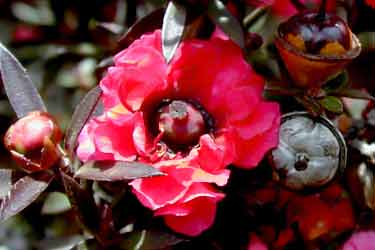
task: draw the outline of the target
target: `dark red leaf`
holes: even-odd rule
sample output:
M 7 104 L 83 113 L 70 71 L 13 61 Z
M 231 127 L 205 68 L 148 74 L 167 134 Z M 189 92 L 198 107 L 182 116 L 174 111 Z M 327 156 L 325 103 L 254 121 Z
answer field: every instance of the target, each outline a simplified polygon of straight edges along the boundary
M 118 162 L 104 161 L 92 161 L 87 163 L 80 167 L 76 173 L 76 177 L 93 180 L 100 181 L 111 181 L 130 180 L 138 178 L 146 177 L 157 176 L 163 175 L 163 173 L 151 166 L 143 163 L 137 162 L 124 162 L 116 161 Z
M 162 22 L 164 11 L 163 7 L 154 11 L 148 15 L 141 19 L 137 21 L 134 25 L 130 27 L 126 33 L 119 39 L 118 44 L 118 51 L 122 50 L 128 47 L 133 41 L 137 39 L 142 35 L 148 32 L 151 32 L 162 27 Z
M 101 236 L 105 239 L 114 239 L 118 237 L 119 237 L 119 235 L 116 230 L 115 227 L 113 219 L 112 209 L 110 205 L 106 203 L 103 203 L 100 210 L 101 219 L 100 222 L 100 229 L 99 231 Z
M 226 8 L 224 4 L 219 0 L 211 0 L 208 9 L 208 15 L 212 20 L 215 23 L 221 28 L 228 37 L 238 45 L 243 49 L 245 45 L 244 33 L 240 23 L 238 21 Z
M 20 63 L 4 45 L 0 42 L 0 76 L 3 82 L 4 88 L 7 95 L 9 99 L 11 105 L 19 118 L 23 117 L 32 111 L 46 111 L 46 108 L 35 86 L 31 80 L 24 67 Z
M 65 147 L 70 155 L 73 155 L 79 133 L 80 133 L 86 123 L 97 109 L 102 92 L 99 85 L 88 92 L 86 96 L 82 100 L 76 108 L 72 117 L 71 122 L 66 132 L 65 143 Z
M 78 217 L 84 226 L 90 231 L 95 234 L 99 232 L 100 220 L 99 212 L 92 195 L 89 191 L 85 189 L 73 178 L 62 172 L 60 172 L 61 176 L 65 189 L 66 193 L 70 199 L 71 204 L 73 209 L 77 213 Z
M 7 196 L 2 199 L 0 205 L 0 222 L 5 220 L 12 216 L 17 214 L 38 198 L 39 195 L 46 189 L 54 176 L 46 172 L 42 172 L 27 176 L 20 179 L 12 185 L 11 189 Z

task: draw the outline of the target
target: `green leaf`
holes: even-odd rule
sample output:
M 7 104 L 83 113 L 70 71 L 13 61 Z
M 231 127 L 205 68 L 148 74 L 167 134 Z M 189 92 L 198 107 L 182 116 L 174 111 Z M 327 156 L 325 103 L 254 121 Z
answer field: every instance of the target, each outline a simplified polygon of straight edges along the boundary
M 327 82 L 324 87 L 324 89 L 327 93 L 334 92 L 339 92 L 339 91 L 344 89 L 348 86 L 349 82 L 349 75 L 347 71 L 345 71 L 339 74 L 335 77 Z
M 75 175 L 77 177 L 85 179 L 100 181 L 111 181 L 130 180 L 138 178 L 146 177 L 157 176 L 163 175 L 163 173 L 151 166 L 143 163 L 137 162 L 124 162 L 116 161 L 118 162 L 104 161 L 92 161 L 85 164 L 79 168 Z
M 370 100 L 375 101 L 375 98 L 365 90 L 359 89 L 347 88 L 334 93 L 329 93 L 332 95 L 343 97 L 345 97 L 357 99 Z
M 36 173 L 36 174 L 23 177 L 13 184 L 7 196 L 3 197 L 0 204 L 0 222 L 1 222 L 17 214 L 29 205 L 38 198 L 41 193 L 46 189 L 54 176 L 46 172 Z
M 71 205 L 68 198 L 64 193 L 58 192 L 52 192 L 47 195 L 42 208 L 41 213 L 47 215 L 51 215 L 63 213 L 70 210 L 71 209 Z
M 121 249 L 128 250 L 158 250 L 173 246 L 187 240 L 177 237 L 176 235 L 165 232 L 151 230 L 149 231 L 144 230 L 140 231 L 136 231 L 128 234 L 125 234 L 126 238 L 121 244 Z
M 97 65 L 97 60 L 90 58 L 86 58 L 82 60 L 77 64 L 69 63 L 64 64 L 57 74 L 56 83 L 63 87 L 68 88 L 75 88 L 79 86 L 89 89 L 93 88 L 96 84 L 97 80 L 94 73 Z
M 208 14 L 209 16 L 213 21 L 215 23 L 238 45 L 242 48 L 244 48 L 245 44 L 244 39 L 244 33 L 240 23 L 238 21 L 226 8 L 224 4 L 219 0 L 210 0 L 210 2 L 208 8 Z
M 73 235 L 71 236 L 57 237 L 45 239 L 41 241 L 36 244 L 37 248 L 37 249 L 44 250 L 70 250 L 79 245 L 85 241 L 84 237 L 80 235 Z
M 343 104 L 340 98 L 332 96 L 327 96 L 318 102 L 327 110 L 331 112 L 339 114 L 343 112 Z
M 36 1 L 36 5 L 35 7 L 25 3 L 21 2 L 17 2 L 12 4 L 11 7 L 13 15 L 19 19 L 20 20 L 27 23 L 37 25 L 53 25 L 55 22 L 55 18 L 47 0 L 38 0 L 40 1 Z
M 167 62 L 167 63 L 173 58 L 174 54 L 180 43 L 182 39 L 185 27 L 185 23 L 187 15 L 187 12 L 185 7 L 171 0 L 168 4 L 166 11 L 164 15 L 162 29 L 162 48 L 163 54 Z
M 99 85 L 88 92 L 86 96 L 82 100 L 76 108 L 72 117 L 71 122 L 67 130 L 64 145 L 67 150 L 69 155 L 73 155 L 79 133 L 80 133 L 86 123 L 97 109 L 102 92 Z
M 362 49 L 367 51 L 371 50 L 375 50 L 375 32 L 363 32 L 358 35 L 359 41 L 360 39 Z
M 0 76 L 3 82 L 4 88 L 7 95 L 9 99 L 11 105 L 14 110 L 19 118 L 23 117 L 29 113 L 33 111 L 46 111 L 46 108 L 35 86 L 31 80 L 24 67 L 20 63 L 4 45 L 0 42 Z
M 12 184 L 12 173 L 13 171 L 9 169 L 0 169 L 0 199 L 6 195 L 7 195 L 10 190 L 11 190 Z

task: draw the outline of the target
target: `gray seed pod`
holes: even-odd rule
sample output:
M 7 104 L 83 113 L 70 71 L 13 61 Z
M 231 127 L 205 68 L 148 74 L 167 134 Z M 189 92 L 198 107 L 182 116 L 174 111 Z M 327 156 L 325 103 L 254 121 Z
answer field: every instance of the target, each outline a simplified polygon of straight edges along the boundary
M 271 157 L 272 164 L 279 175 L 279 179 L 285 186 L 294 190 L 300 190 L 304 188 L 313 188 L 321 186 L 332 180 L 338 170 L 343 170 L 346 164 L 347 148 L 342 135 L 333 125 L 328 119 L 321 117 L 314 117 L 306 112 L 294 112 L 282 116 L 282 123 L 280 129 L 280 141 L 278 147 L 271 152 Z

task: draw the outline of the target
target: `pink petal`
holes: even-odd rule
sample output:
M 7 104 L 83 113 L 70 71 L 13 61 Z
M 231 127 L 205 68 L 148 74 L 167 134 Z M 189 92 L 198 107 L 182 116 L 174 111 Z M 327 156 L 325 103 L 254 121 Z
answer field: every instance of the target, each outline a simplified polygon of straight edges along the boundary
M 242 120 L 248 117 L 254 111 L 258 108 L 257 104 L 260 102 L 262 93 L 259 89 L 255 88 L 251 86 L 245 86 L 233 89 L 233 90 L 228 92 L 225 106 L 225 110 L 228 114 L 228 118 L 229 122 L 233 122 Z
M 100 82 L 100 87 L 102 90 L 102 100 L 105 109 L 109 109 L 120 104 L 121 103 L 119 98 L 118 91 L 120 85 L 121 85 L 122 81 L 122 77 L 123 71 L 116 67 L 109 67 L 109 68 L 106 75 Z
M 121 100 L 126 107 L 133 111 L 138 111 L 147 97 L 152 97 L 154 92 L 158 93 L 168 89 L 165 81 L 167 65 L 161 51 L 160 31 L 155 31 L 154 33 L 143 36 L 137 40 L 128 48 L 119 53 L 115 57 L 115 66 L 110 68 L 107 74 L 102 81 L 100 85 L 103 91 L 103 99 L 106 109 L 115 106 Z
M 216 138 L 213 138 L 208 134 L 201 136 L 199 144 L 200 144 L 199 155 L 199 164 L 202 169 L 208 172 L 213 173 L 224 168 L 229 164 L 233 162 L 235 156 L 234 139 L 229 132 L 225 132 L 217 135 Z
M 128 48 L 122 51 L 115 56 L 115 63 L 121 65 L 119 64 L 126 63 L 125 61 L 124 63 L 124 58 L 126 58 L 131 57 L 127 54 L 132 50 L 137 47 L 145 47 L 152 48 L 161 53 L 161 32 L 160 30 L 156 30 L 152 33 L 142 35 L 139 39 L 135 40 Z M 138 58 L 134 57 L 132 57 L 132 59 L 141 61 L 143 54 L 138 54 L 139 56 Z
M 95 120 L 91 120 L 85 125 L 80 134 L 78 138 L 78 145 L 77 150 L 76 152 L 79 159 L 84 162 L 91 160 L 96 151 L 96 149 L 95 145 L 93 141 L 92 131 L 96 128 L 97 124 L 96 124 Z
M 192 179 L 194 182 L 208 183 L 214 183 L 218 185 L 219 186 L 225 186 L 227 183 L 230 175 L 230 171 L 226 169 L 217 170 L 214 174 L 209 173 L 204 171 L 204 170 L 198 168 L 196 169 L 195 169 L 193 174 Z
M 375 248 L 375 231 L 371 230 L 373 231 L 363 231 L 354 233 L 350 238 L 343 246 L 342 250 L 374 250 Z
M 146 127 L 142 112 L 141 114 L 139 111 L 138 114 L 135 118 L 134 124 L 134 128 L 132 136 L 135 148 L 140 156 L 147 156 L 147 152 L 151 151 L 153 146 L 153 140 Z
M 250 242 L 247 250 L 268 250 L 268 248 L 266 244 L 257 236 L 255 235 L 257 234 L 252 233 L 250 237 Z
M 167 98 L 168 96 L 167 90 L 168 86 L 163 77 L 163 71 L 157 66 L 159 62 L 152 62 L 153 65 L 155 65 L 151 71 L 151 69 L 146 71 L 143 69 L 133 68 L 129 68 L 123 69 L 123 73 L 121 86 L 119 88 L 119 97 L 122 103 L 132 111 L 137 111 L 141 108 L 145 101 L 151 102 L 155 100 L 160 102 L 163 97 Z M 146 100 L 149 98 L 151 100 Z
M 185 216 L 181 216 L 167 215 L 164 218 L 166 224 L 173 230 L 180 233 L 190 236 L 197 236 L 210 227 L 213 223 L 215 218 L 216 212 L 216 202 L 212 202 L 210 199 L 204 198 L 193 200 L 190 205 L 194 208 L 189 214 Z
M 223 40 L 218 38 L 214 38 L 209 41 L 199 40 L 192 40 L 184 42 L 176 53 L 175 57 L 169 66 L 168 71 L 168 80 L 174 87 L 174 95 L 178 98 L 192 98 L 201 103 L 206 110 L 217 120 L 221 120 L 223 114 L 221 105 L 223 104 L 228 92 L 233 86 L 248 85 L 258 85 L 260 90 L 263 82 L 259 82 L 260 78 L 253 72 L 251 68 L 244 59 L 241 49 L 232 42 L 228 40 Z
M 195 184 L 189 191 L 183 201 L 171 207 L 163 209 L 165 211 L 159 211 L 159 215 L 164 215 L 165 223 L 175 231 L 190 236 L 197 236 L 210 227 L 214 221 L 216 213 L 216 203 L 224 197 L 223 194 L 212 191 L 207 185 Z
M 113 155 L 113 160 L 119 160 L 130 161 L 135 159 L 137 154 L 135 147 L 133 142 L 132 135 L 134 128 L 134 120 L 135 116 L 131 114 L 126 121 L 120 127 L 107 118 L 103 118 L 98 125 L 94 132 L 94 139 L 95 147 L 101 152 L 107 154 Z
M 236 143 L 236 151 L 238 157 L 234 163 L 237 167 L 244 168 L 251 168 L 256 167 L 263 158 L 268 151 L 278 145 L 279 137 L 280 116 L 273 124 L 271 128 L 265 132 L 254 137 L 250 140 L 246 140 L 238 139 Z
M 155 216 L 170 215 L 183 216 L 187 215 L 192 212 L 193 208 L 189 202 L 195 199 L 204 197 L 209 198 L 213 200 L 219 201 L 224 198 L 224 194 L 216 192 L 214 189 L 207 184 L 199 183 L 195 183 L 190 186 L 184 197 L 174 204 L 168 205 L 155 211 Z
M 256 107 L 253 114 L 252 112 L 249 117 L 240 122 L 235 124 L 236 130 L 240 137 L 246 140 L 250 139 L 256 136 L 256 135 L 264 133 L 272 127 L 274 123 L 277 123 L 280 118 L 279 106 L 278 103 L 271 102 L 267 102 L 261 101 Z
M 130 184 L 133 188 L 133 192 L 137 197 L 143 205 L 153 210 L 155 210 L 165 206 L 176 202 L 184 196 L 190 186 L 193 172 L 194 171 L 190 168 L 167 167 L 169 168 L 160 169 L 167 175 L 161 176 L 146 178 L 134 180 Z

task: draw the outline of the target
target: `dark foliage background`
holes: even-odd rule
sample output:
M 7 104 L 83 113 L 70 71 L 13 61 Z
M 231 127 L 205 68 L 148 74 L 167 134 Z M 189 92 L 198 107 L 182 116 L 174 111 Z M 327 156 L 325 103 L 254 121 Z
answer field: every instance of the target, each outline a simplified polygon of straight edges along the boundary
M 67 128 L 75 107 L 86 93 L 96 85 L 111 62 L 111 56 L 128 45 L 131 41 L 121 38 L 137 20 L 166 5 L 164 0 L 64 0 L 0 0 L 0 41 L 8 47 L 27 69 L 32 79 L 36 83 L 50 113 L 56 117 L 63 130 Z M 254 230 L 261 217 L 265 225 L 275 223 L 281 225 L 285 223 L 272 208 L 272 202 L 269 207 L 264 206 L 248 194 L 268 185 L 273 176 L 268 165 L 265 161 L 254 171 L 233 170 L 230 183 L 224 190 L 228 195 L 218 208 L 217 220 L 212 230 L 193 240 L 176 237 L 165 227 L 160 219 L 152 220 L 151 212 L 142 207 L 123 185 L 109 184 L 94 187 L 95 193 L 94 198 L 117 202 L 112 215 L 122 222 L 114 226 L 124 233 L 134 230 L 122 244 L 123 249 L 172 249 L 171 245 L 179 244 L 174 249 L 244 249 L 248 240 L 248 232 Z M 68 250 L 82 241 L 80 228 L 65 194 L 54 191 L 62 188 L 56 183 L 52 183 L 44 194 L 35 202 L 18 215 L 0 224 L 0 250 L 20 250 L 31 249 Z M 354 32 L 359 35 L 364 45 L 364 53 L 349 67 L 350 83 L 357 88 L 365 87 L 372 95 L 375 90 L 374 61 L 375 36 L 371 32 L 375 30 L 375 22 L 371 21 L 375 16 L 374 10 L 365 5 L 363 1 L 354 1 L 350 14 L 346 13 Z M 284 69 L 280 65 L 272 43 L 276 29 L 281 19 L 271 14 L 245 21 L 247 31 L 259 33 L 263 39 L 263 47 L 248 54 L 248 58 L 256 70 L 271 80 L 280 78 Z M 0 92 L 0 139 L 8 128 L 16 119 L 2 88 Z M 367 102 L 353 102 L 348 111 L 353 117 L 342 117 L 343 121 L 354 118 L 361 121 L 361 113 Z M 248 6 L 242 1 L 227 1 L 238 7 L 237 12 L 239 18 L 244 21 L 254 9 Z M 1 143 L 0 148 L 0 169 L 12 169 L 16 167 Z M 285 99 L 275 97 L 288 105 L 282 106 L 284 112 L 303 107 L 286 96 Z M 142 248 L 137 248 L 136 244 L 145 234 L 140 225 L 146 225 L 152 229 L 147 234 L 147 241 Z M 101 249 L 89 240 L 84 244 L 80 244 L 74 249 Z M 370 229 L 375 227 L 373 215 L 364 212 L 357 216 L 368 218 Z M 301 250 L 298 240 L 289 248 Z M 337 244 L 333 243 L 324 249 L 334 249 Z M 160 18 L 155 18 L 154 26 L 160 25 Z M 7 191 L 0 187 L 0 197 Z M 155 12 L 155 17 L 161 17 L 161 13 Z M 136 220 L 132 217 L 135 213 L 140 219 Z M 150 21 L 144 27 L 150 29 Z M 336 242 L 342 242 L 341 238 Z

